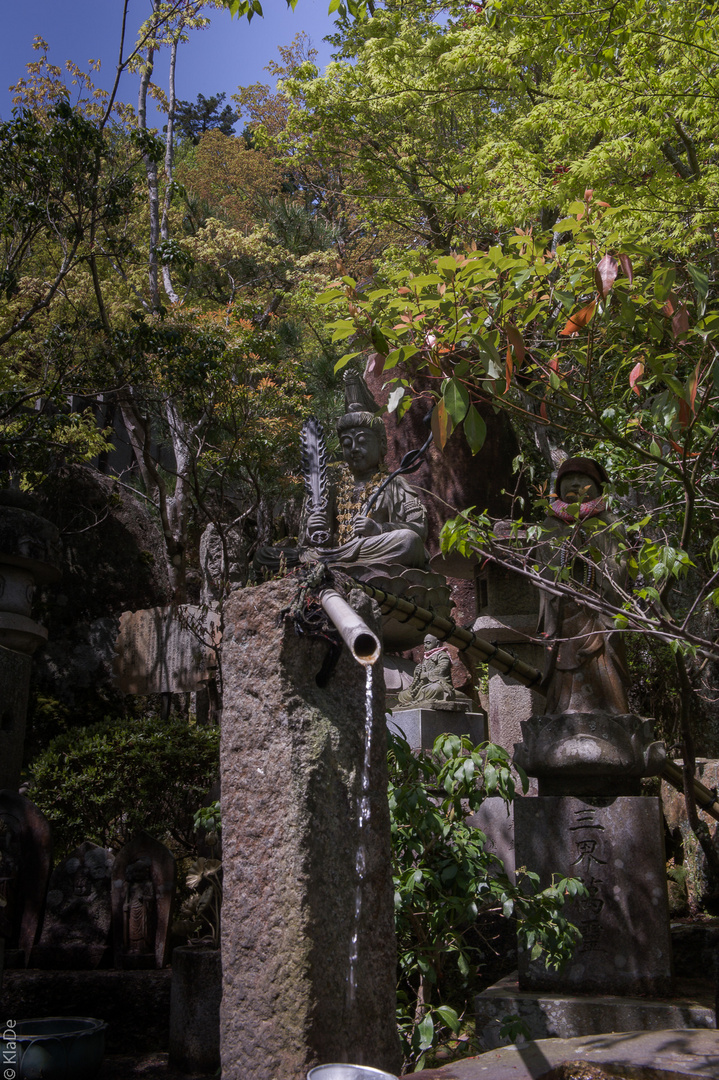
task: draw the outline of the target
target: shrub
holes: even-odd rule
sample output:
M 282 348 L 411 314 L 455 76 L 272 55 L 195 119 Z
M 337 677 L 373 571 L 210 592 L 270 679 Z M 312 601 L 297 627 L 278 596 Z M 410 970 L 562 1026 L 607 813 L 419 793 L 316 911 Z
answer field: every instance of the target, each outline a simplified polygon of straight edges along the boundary
M 567 878 L 540 892 L 536 874 L 518 870 L 516 884 L 509 879 L 500 860 L 486 848 L 486 834 L 465 822 L 487 796 L 500 796 L 508 805 L 514 797 L 515 780 L 507 751 L 491 743 L 473 747 L 469 739 L 445 735 L 435 741 L 432 754 L 414 755 L 405 739 L 389 734 L 389 797 L 392 827 L 395 916 L 399 962 L 398 1021 L 405 1059 L 405 1072 L 425 1068 L 427 1054 L 456 1039 L 462 1028 L 462 1009 L 478 988 L 484 956 L 478 921 L 489 916 L 515 920 L 520 937 L 535 959 L 543 956 L 547 965 L 558 966 L 571 955 L 580 932 L 561 914 L 564 898 L 583 893 L 581 882 Z M 464 1052 L 479 1049 L 464 1039 Z M 460 1056 L 460 1047 L 455 1045 L 454 1056 Z
M 85 840 L 117 849 L 141 829 L 169 844 L 178 856 L 194 853 L 193 814 L 218 775 L 219 729 L 199 727 L 177 718 L 163 720 L 151 714 L 135 720 L 108 721 L 84 729 L 68 731 L 53 740 L 31 765 L 32 786 L 29 794 L 50 821 L 56 857 L 66 853 Z

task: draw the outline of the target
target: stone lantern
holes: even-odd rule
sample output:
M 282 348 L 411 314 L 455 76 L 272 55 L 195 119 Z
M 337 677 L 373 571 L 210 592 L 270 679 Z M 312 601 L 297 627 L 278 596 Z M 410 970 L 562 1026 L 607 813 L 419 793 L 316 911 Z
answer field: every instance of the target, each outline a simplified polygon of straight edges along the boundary
M 32 655 L 47 639 L 47 630 L 32 619 L 32 608 L 37 589 L 60 578 L 61 546 L 57 529 L 49 521 L 26 509 L 4 503 L 3 496 L 9 501 L 15 493 L 0 493 L 0 789 L 17 790 L 20 781 Z

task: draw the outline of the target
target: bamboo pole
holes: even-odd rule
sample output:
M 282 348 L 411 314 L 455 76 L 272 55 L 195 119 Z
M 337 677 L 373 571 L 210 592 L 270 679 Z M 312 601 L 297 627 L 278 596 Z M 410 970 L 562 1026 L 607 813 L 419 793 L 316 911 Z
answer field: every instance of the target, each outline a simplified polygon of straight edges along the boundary
M 473 632 L 457 626 L 453 620 L 444 618 L 425 608 L 353 578 L 354 583 L 377 602 L 383 615 L 392 614 L 396 621 L 409 623 L 455 646 L 458 650 L 471 656 L 481 663 L 486 663 L 540 694 L 546 694 L 541 686 L 542 672 L 524 663 L 507 651 L 501 649 Z M 695 778 L 693 784 L 696 801 L 704 812 L 719 822 L 719 801 L 714 793 Z M 684 792 L 683 771 L 673 761 L 666 761 L 662 769 L 661 777 L 678 790 Z M 396 618 L 401 613 L 405 618 Z
M 540 685 L 543 676 L 541 671 L 523 662 L 507 651 L 501 649 L 473 632 L 457 626 L 454 621 L 437 615 L 429 609 L 423 608 L 412 602 L 384 591 L 361 581 L 353 581 L 356 585 L 377 602 L 383 615 L 392 614 L 396 621 L 409 623 L 455 646 L 458 650 L 475 656 L 480 662 L 488 664 L 509 675 L 517 681 L 542 693 Z M 405 616 L 398 619 L 398 614 Z
M 715 793 L 694 777 L 693 783 L 694 797 L 702 810 L 719 822 L 719 802 Z M 661 774 L 662 778 L 672 785 L 682 793 L 684 789 L 683 776 L 683 770 L 673 761 L 666 761 Z

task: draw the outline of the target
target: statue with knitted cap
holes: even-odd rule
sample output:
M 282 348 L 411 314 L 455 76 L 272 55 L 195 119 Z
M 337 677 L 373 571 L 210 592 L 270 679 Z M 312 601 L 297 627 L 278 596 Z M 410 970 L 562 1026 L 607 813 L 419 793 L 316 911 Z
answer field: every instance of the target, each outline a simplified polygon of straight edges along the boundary
M 597 594 L 616 606 L 621 606 L 627 579 L 625 554 L 626 538 L 619 519 L 607 509 L 603 494 L 608 478 L 602 465 L 592 458 L 574 457 L 566 460 L 559 468 L 556 480 L 556 497 L 550 502 L 549 513 L 543 524 L 543 541 L 536 554 L 546 581 L 571 579 L 581 589 Z M 612 617 L 589 610 L 569 597 L 541 591 L 538 631 L 548 639 L 549 651 L 545 674 L 547 693 L 547 714 L 592 712 L 597 709 L 616 714 L 626 714 L 628 710 L 626 691 L 628 676 L 622 636 L 615 631 Z
M 547 588 L 540 587 L 538 631 L 548 642 L 542 689 L 546 692 L 545 712 L 522 722 L 522 742 L 515 745 L 514 761 L 539 779 L 539 794 L 606 794 L 639 795 L 639 778 L 660 773 L 665 757 L 664 745 L 654 740 L 652 722 L 630 712 L 626 695 L 629 680 L 623 637 L 615 628 L 613 616 L 580 603 L 581 597 L 597 597 L 620 609 L 627 592 L 626 537 L 620 519 L 607 508 L 603 494 L 608 477 L 600 463 L 588 457 L 567 458 L 557 472 L 556 491 L 543 524 L 542 538 L 534 554 Z

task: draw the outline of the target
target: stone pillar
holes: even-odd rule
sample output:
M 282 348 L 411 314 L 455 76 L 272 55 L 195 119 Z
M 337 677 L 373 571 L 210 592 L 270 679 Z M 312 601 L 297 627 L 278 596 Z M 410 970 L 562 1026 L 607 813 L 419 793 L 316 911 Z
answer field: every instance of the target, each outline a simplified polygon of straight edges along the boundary
M 397 1071 L 401 1057 L 395 1023 L 396 962 L 387 795 L 385 709 L 380 662 L 374 670 L 369 826 L 365 828 L 366 870 L 362 895 L 355 1000 L 348 992 L 351 944 L 355 923 L 358 798 L 364 753 L 365 670 L 344 651 L 326 686 L 319 688 L 316 679 L 328 647 L 324 639 L 298 636 L 282 615 L 296 596 L 297 580 L 287 578 L 234 592 L 226 605 L 221 659 L 223 690 L 221 761 L 223 860 L 221 1054 L 224 1080 L 304 1080 L 309 1067 L 326 1062 L 350 1062 Z M 370 601 L 354 593 L 351 601 L 376 631 L 379 625 Z
M 527 638 L 536 635 L 538 608 L 538 592 L 531 584 L 514 572 L 491 564 L 477 569 L 476 584 L 478 617 L 472 629 L 491 642 L 507 649 L 525 663 L 542 670 L 544 663 L 544 648 L 528 642 Z M 521 740 L 520 723 L 531 715 L 542 711 L 544 699 L 540 695 L 493 668 L 489 668 L 488 716 L 489 724 L 489 739 L 512 753 L 514 744 Z
M 567 904 L 565 913 L 583 935 L 573 955 L 557 973 L 520 954 L 519 983 L 521 991 L 547 990 L 565 993 L 642 994 L 667 995 L 672 989 L 672 963 L 662 815 L 659 798 L 640 796 L 642 777 L 659 775 L 665 759 L 664 744 L 654 741 L 652 722 L 633 714 L 573 713 L 533 716 L 522 724 L 522 742 L 515 747 L 514 760 L 538 781 L 538 797 L 517 800 L 514 804 L 516 863 L 538 874 L 542 888 L 551 884 L 552 876 L 580 878 L 588 894 Z
M 57 529 L 45 519 L 27 510 L 3 504 L 0 499 L 0 789 L 17 790 L 20 781 L 32 654 L 47 638 L 47 631 L 30 617 L 37 586 L 59 578 L 60 544 Z
M 581 878 L 590 895 L 565 904 L 564 913 L 583 935 L 570 961 L 559 971 L 546 968 L 542 961 L 531 962 L 526 951 L 519 951 L 520 989 L 558 992 L 666 996 L 672 991 L 672 959 L 661 806 L 658 798 L 637 796 L 597 797 L 541 796 L 516 800 L 514 806 L 516 861 L 539 874 L 542 888 L 550 886 L 553 876 Z

